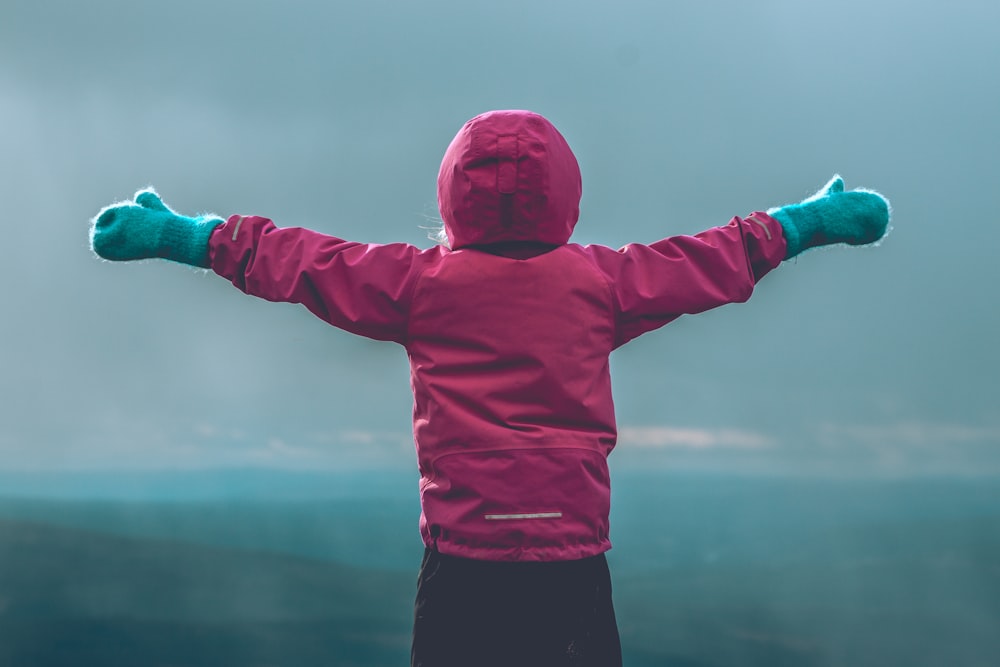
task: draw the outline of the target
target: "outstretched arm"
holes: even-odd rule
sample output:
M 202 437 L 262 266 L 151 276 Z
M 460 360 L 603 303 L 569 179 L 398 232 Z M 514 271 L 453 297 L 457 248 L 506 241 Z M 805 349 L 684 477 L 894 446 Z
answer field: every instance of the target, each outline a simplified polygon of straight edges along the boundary
M 589 252 L 612 286 L 619 309 L 618 345 L 667 323 L 683 314 L 694 314 L 728 303 L 743 301 L 749 298 L 757 281 L 783 261 L 796 256 L 808 248 L 835 243 L 862 245 L 876 242 L 885 235 L 889 221 L 889 203 L 881 194 L 863 190 L 844 192 L 843 181 L 838 175 L 816 194 L 799 203 L 752 214 L 745 218 L 735 218 L 726 226 L 712 228 L 694 236 L 674 236 L 649 245 L 633 244 L 616 251 L 595 246 Z
M 405 340 L 411 287 L 422 266 L 433 258 L 433 251 L 422 252 L 407 244 L 374 245 L 351 242 L 302 228 L 278 228 L 268 219 L 255 216 L 231 216 L 227 222 L 215 216 L 185 217 L 169 209 L 152 189 L 139 191 L 133 200 L 106 207 L 93 219 L 90 234 L 91 247 L 98 256 L 114 261 L 162 258 L 216 271 L 242 291 L 267 300 L 302 304 L 317 316 L 339 328 L 371 338 L 401 342 Z

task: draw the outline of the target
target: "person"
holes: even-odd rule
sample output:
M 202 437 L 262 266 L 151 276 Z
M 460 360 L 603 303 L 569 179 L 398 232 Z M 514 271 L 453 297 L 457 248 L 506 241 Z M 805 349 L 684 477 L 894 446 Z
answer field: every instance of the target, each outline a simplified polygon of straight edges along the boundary
M 187 217 L 170 210 L 152 189 L 142 190 L 131 200 L 104 208 L 92 221 L 90 240 L 96 255 L 113 261 L 162 258 L 212 270 L 244 292 L 272 301 L 299 303 L 330 324 L 358 335 L 401 344 L 408 354 L 413 395 L 413 431 L 420 475 L 420 534 L 426 548 L 417 583 L 411 665 L 426 667 L 458 665 L 621 665 L 621 651 L 608 570 L 610 487 L 607 459 L 617 440 L 608 357 L 618 347 L 675 319 L 749 298 L 757 282 L 781 262 L 813 247 L 836 243 L 868 245 L 884 237 L 890 219 L 887 199 L 869 190 L 846 191 L 839 175 L 805 201 L 755 213 L 692 236 L 672 236 L 651 244 L 629 244 L 620 249 L 568 242 L 579 217 L 581 175 L 574 153 L 554 125 L 536 112 L 499 109 L 465 122 L 445 152 L 438 176 L 438 201 L 447 243 L 424 250 L 404 243 L 378 245 L 352 242 L 301 228 L 279 228 L 268 218 L 244 215 Z

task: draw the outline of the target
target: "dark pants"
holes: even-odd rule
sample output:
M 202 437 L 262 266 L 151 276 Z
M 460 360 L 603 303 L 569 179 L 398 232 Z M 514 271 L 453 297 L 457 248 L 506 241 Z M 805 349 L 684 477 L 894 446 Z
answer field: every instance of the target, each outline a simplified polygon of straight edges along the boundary
M 620 641 L 612 602 L 610 576 L 605 555 L 572 561 L 552 562 L 491 562 L 452 557 L 428 548 L 425 553 L 418 578 L 411 662 L 412 667 L 618 667 L 622 664 Z

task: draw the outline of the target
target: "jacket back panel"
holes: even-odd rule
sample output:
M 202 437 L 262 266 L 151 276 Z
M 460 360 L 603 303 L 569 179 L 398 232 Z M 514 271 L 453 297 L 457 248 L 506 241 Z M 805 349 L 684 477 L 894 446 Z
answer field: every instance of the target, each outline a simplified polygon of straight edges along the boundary
M 615 444 L 616 433 L 608 359 L 615 342 L 615 310 L 610 286 L 580 246 L 567 245 L 528 259 L 511 259 L 468 248 L 448 253 L 422 273 L 413 291 L 407 344 L 414 398 L 414 431 L 421 474 L 421 532 L 425 542 L 453 555 L 499 560 L 560 560 L 584 557 L 607 551 L 610 490 L 606 457 Z

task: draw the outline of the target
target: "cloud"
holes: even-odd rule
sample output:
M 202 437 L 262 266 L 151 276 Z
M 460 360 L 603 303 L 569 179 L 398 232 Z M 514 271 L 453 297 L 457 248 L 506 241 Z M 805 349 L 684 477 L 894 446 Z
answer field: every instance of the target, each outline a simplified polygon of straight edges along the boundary
M 820 437 L 825 444 L 848 441 L 876 447 L 888 445 L 905 445 L 913 447 L 930 448 L 962 444 L 995 444 L 1000 446 L 1000 426 L 977 426 L 953 423 L 940 423 L 909 421 L 888 424 L 870 425 L 855 424 L 851 425 L 828 423 L 821 426 Z
M 749 450 L 769 448 L 776 444 L 774 439 L 766 435 L 752 431 L 736 429 L 685 428 L 666 426 L 652 426 L 640 427 L 626 426 L 619 429 L 619 442 L 624 445 L 634 447 L 658 448 L 707 449 L 734 449 Z
M 903 477 L 933 475 L 979 476 L 1000 474 L 1000 426 L 924 421 L 900 421 L 883 423 L 853 424 L 820 423 L 812 433 L 783 437 L 749 429 L 659 426 L 625 426 L 620 429 L 619 445 L 615 455 L 616 465 L 639 466 L 658 469 L 727 471 L 740 473 L 793 474 L 858 477 Z
M 830 458 L 856 466 L 856 471 L 868 474 L 911 475 L 991 475 L 1000 473 L 997 455 L 1000 451 L 1000 427 L 991 425 L 975 425 L 945 422 L 913 421 L 902 421 L 885 424 L 822 424 L 818 430 L 817 443 L 821 448 L 816 459 Z
M 147 417 L 119 414 L 104 424 L 92 425 L 74 439 L 39 447 L 14 432 L 0 431 L 0 460 L 7 462 L 5 468 L 15 470 L 155 470 L 159 469 L 192 470 L 218 468 L 260 467 L 293 470 L 325 470 L 371 468 L 393 468 L 416 466 L 412 438 L 405 432 L 352 429 L 348 430 L 306 433 L 287 431 L 247 431 L 222 424 L 203 421 L 186 424 L 174 422 L 169 428 L 162 428 L 158 420 Z
M 350 430 L 314 432 L 301 435 L 270 435 L 247 446 L 231 451 L 228 457 L 227 465 L 261 465 L 289 469 L 336 469 L 366 467 L 401 467 L 415 464 L 414 448 L 411 436 L 404 432 L 350 429 Z

